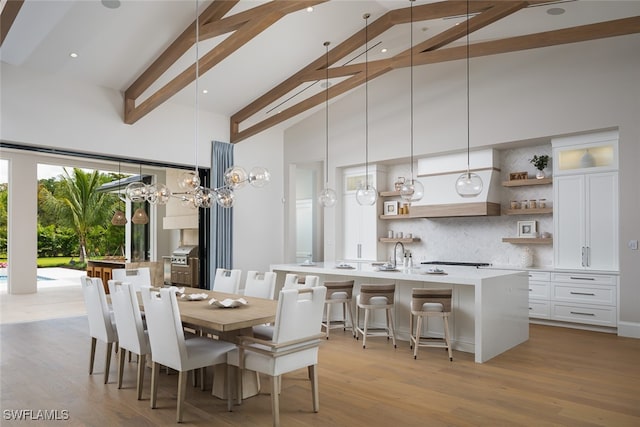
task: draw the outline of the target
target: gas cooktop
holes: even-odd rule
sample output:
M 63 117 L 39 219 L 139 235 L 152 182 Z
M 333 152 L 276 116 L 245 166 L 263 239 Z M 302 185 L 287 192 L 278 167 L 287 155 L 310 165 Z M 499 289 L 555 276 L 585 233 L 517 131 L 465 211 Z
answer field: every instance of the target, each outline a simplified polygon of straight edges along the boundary
M 466 262 L 444 261 L 427 261 L 425 262 L 421 262 L 421 264 L 438 265 L 444 265 L 461 266 L 484 267 L 490 266 L 492 264 L 488 263 L 482 263 Z

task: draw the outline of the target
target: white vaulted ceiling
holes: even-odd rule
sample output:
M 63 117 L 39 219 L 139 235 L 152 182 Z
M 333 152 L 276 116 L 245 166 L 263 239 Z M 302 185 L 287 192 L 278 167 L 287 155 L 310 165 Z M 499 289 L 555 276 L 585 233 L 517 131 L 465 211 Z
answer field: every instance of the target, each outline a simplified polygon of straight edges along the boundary
M 208 89 L 208 95 L 199 97 L 200 108 L 230 117 L 238 126 L 231 139 L 237 141 L 283 121 L 276 117 L 283 110 L 283 119 L 295 117 L 319 104 L 308 99 L 324 89 L 316 82 L 324 78 L 324 41 L 331 41 L 331 50 L 345 43 L 345 55 L 332 51 L 332 98 L 362 84 L 361 69 L 356 68 L 345 74 L 344 64 L 361 65 L 364 39 L 356 37 L 364 28 L 363 13 L 370 13 L 369 62 L 380 61 L 380 73 L 403 66 L 400 55 L 410 47 L 408 20 L 401 10 L 409 7 L 409 0 L 376 1 L 360 0 L 303 1 L 275 0 L 281 7 L 279 18 L 260 22 L 274 9 L 266 9 L 271 0 L 213 1 L 199 1 L 199 12 L 205 14 L 209 8 L 222 7 L 225 19 L 247 15 L 253 19 L 242 31 L 253 31 L 257 21 L 265 28 L 242 39 L 239 28 L 208 39 L 203 35 L 198 49 L 201 65 L 206 54 L 213 49 L 224 50 L 222 59 L 199 77 L 199 89 Z M 7 15 L 9 1 L 3 1 L 3 32 L 10 28 L 0 47 L 0 57 L 3 62 L 44 73 L 113 89 L 125 93 L 196 19 L 196 0 L 121 0 L 118 9 L 104 6 L 115 1 L 83 0 L 25 0 L 12 23 Z M 470 1 L 470 9 L 481 11 L 475 19 L 479 26 L 470 34 L 470 42 L 479 46 L 472 54 L 479 56 L 562 43 L 640 32 L 640 1 L 553 1 Z M 413 19 L 414 46 L 440 35 L 455 32 L 456 24 L 465 24 L 466 1 L 418 1 L 413 2 L 414 16 L 426 16 L 430 19 Z M 173 89 L 164 87 L 195 62 L 195 48 L 189 44 L 159 78 L 134 99 L 136 107 L 155 92 L 166 93 L 166 101 L 193 106 L 195 94 L 193 78 L 185 79 L 184 84 Z M 442 44 L 414 50 L 417 65 L 459 59 L 466 37 L 458 35 L 443 37 Z M 535 35 L 540 33 L 617 20 L 626 19 L 618 23 L 576 30 L 574 34 Z M 288 82 L 262 103 L 254 102 L 284 82 Z M 151 107 L 126 122 L 133 123 L 145 114 L 154 114 Z M 200 18 L 201 34 L 205 34 L 206 19 Z M 312 77 L 293 77 L 300 71 Z M 254 125 L 257 129 L 246 134 L 241 133 Z M 526 41 L 513 38 L 534 35 Z M 312 13 L 305 9 L 308 4 L 314 4 Z M 234 39 L 231 50 L 224 46 Z M 561 14 L 552 13 L 559 8 L 565 11 Z M 73 51 L 79 55 L 74 59 L 69 56 Z M 453 17 L 451 11 L 464 12 Z M 376 27 L 385 30 L 376 35 Z M 344 83 L 351 77 L 353 84 Z M 497 18 L 487 18 L 492 12 Z M 340 91 L 341 81 L 346 88 Z M 215 28 L 217 21 L 207 28 Z

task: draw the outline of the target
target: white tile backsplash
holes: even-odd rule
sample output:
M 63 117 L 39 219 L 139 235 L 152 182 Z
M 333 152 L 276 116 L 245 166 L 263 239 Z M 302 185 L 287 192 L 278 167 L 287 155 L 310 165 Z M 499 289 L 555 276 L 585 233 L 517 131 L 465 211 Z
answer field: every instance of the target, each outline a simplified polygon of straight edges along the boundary
M 383 221 L 387 228 L 380 230 L 380 237 L 386 236 L 389 229 L 395 232 L 411 233 L 422 241 L 406 245 L 406 249 L 411 251 L 415 263 L 438 260 L 442 261 L 487 262 L 496 265 L 520 267 L 522 255 L 527 246 L 533 253 L 535 267 L 551 267 L 553 263 L 553 245 L 521 245 L 501 242 L 503 237 L 517 237 L 517 221 L 538 220 L 538 233 L 546 232 L 553 233 L 553 217 L 549 214 L 542 215 L 506 215 L 486 217 L 469 217 L 426 219 L 396 220 Z M 501 173 L 503 180 L 507 182 L 510 172 L 528 171 L 532 179 L 537 171 L 528 161 L 535 154 L 551 154 L 551 144 L 503 150 L 500 156 Z M 552 206 L 553 194 L 553 185 L 539 185 L 541 186 L 502 187 L 501 209 L 507 210 L 510 200 L 528 200 L 545 198 L 548 206 Z M 389 178 L 388 189 L 393 189 L 393 181 L 407 170 L 406 165 L 389 168 Z M 392 256 L 393 245 L 388 244 L 387 259 Z

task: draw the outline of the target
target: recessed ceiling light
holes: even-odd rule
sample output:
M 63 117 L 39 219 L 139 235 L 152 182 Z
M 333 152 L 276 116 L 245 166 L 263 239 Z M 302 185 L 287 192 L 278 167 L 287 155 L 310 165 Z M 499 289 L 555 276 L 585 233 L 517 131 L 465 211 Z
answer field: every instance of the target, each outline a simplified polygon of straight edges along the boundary
M 122 5 L 121 4 L 120 0 L 101 0 L 102 5 L 107 8 L 112 9 L 116 9 L 120 7 Z
M 74 52 L 73 52 L 68 55 L 72 58 L 77 58 L 78 56 L 78 54 Z
M 310 13 L 313 12 L 314 8 L 310 6 L 308 7 L 307 7 L 306 11 Z
M 207 89 L 203 89 L 202 92 L 203 94 L 207 94 L 208 92 L 208 90 Z
M 547 10 L 547 14 L 552 15 L 560 15 L 565 13 L 565 9 L 557 7 L 555 7 Z
M 381 53 L 386 53 L 388 51 L 387 48 L 382 48 L 381 51 Z

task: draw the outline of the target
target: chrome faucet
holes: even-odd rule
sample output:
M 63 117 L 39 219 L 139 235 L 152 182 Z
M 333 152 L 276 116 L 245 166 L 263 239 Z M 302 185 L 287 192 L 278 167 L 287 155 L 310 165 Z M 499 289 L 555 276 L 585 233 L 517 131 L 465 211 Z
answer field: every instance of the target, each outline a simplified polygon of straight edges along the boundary
M 393 256 L 394 262 L 393 267 L 396 268 L 397 268 L 397 249 L 398 245 L 400 245 L 402 249 L 402 253 L 404 257 L 405 252 L 405 248 L 402 242 L 399 241 L 395 243 L 394 248 Z

